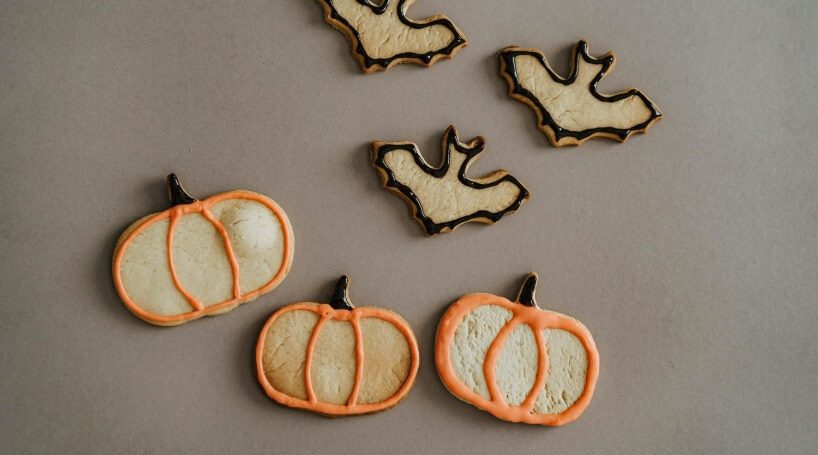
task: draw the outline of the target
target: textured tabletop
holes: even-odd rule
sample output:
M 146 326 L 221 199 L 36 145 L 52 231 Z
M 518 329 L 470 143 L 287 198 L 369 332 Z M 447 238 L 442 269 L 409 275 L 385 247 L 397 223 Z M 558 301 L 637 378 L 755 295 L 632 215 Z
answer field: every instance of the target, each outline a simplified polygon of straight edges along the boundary
M 401 64 L 384 73 L 362 75 L 343 35 L 326 24 L 316 1 L 75 1 L 0 1 L 0 396 L 0 453 L 446 453 L 450 454 L 671 453 L 815 453 L 818 416 L 815 388 L 818 365 L 818 186 L 817 133 L 818 7 L 815 1 L 514 1 L 418 0 L 408 14 L 418 19 L 442 11 L 454 21 L 470 42 L 457 56 L 428 68 Z M 153 327 L 130 314 L 118 299 L 111 279 L 111 258 L 117 237 L 133 220 L 168 207 L 164 176 L 176 171 L 192 195 L 202 197 L 233 189 L 249 189 L 274 198 L 290 216 L 296 241 L 292 272 L 278 289 L 225 315 L 173 328 Z M 596 394 L 580 420 L 559 428 L 508 424 L 463 403 L 448 393 L 434 372 L 433 343 L 437 322 L 449 304 L 465 293 L 486 292 L 511 297 L 529 271 L 539 272 L 539 305 L 580 319 L 594 335 L 602 361 Z M 415 328 L 422 360 L 415 387 L 398 407 L 375 416 L 329 419 L 275 405 L 254 378 L 253 351 L 258 332 L 271 312 L 290 301 L 326 301 L 339 275 L 349 274 L 353 302 L 396 310 Z M 591 56 L 616 51 L 618 65 L 599 87 L 604 93 L 637 87 L 654 101 L 665 117 L 648 132 L 623 144 L 597 139 L 577 148 L 554 148 L 536 127 L 533 111 L 507 96 L 507 85 L 499 75 L 498 50 L 512 44 L 544 50 L 556 71 L 566 73 L 572 45 L 586 38 Z M 527 186 L 532 198 L 494 226 L 471 224 L 449 233 L 427 238 L 399 198 L 383 189 L 368 159 L 372 139 L 415 141 L 429 161 L 437 163 L 441 134 L 452 123 L 465 140 L 484 135 L 487 149 L 470 171 L 476 176 L 503 167 Z

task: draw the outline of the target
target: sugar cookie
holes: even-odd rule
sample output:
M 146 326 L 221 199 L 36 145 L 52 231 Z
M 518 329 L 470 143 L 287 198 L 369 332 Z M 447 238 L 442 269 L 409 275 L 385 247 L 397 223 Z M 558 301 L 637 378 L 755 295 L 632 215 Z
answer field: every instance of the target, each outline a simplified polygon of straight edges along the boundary
M 493 223 L 501 219 L 505 214 L 515 211 L 529 197 L 529 193 L 518 180 L 503 170 L 498 170 L 476 179 L 469 179 L 465 174 L 471 164 L 484 149 L 485 140 L 479 136 L 465 144 L 459 141 L 454 127 L 450 126 L 445 132 L 442 143 L 442 162 L 439 168 L 432 168 L 420 154 L 417 144 L 406 142 L 395 142 L 373 141 L 371 149 L 371 163 L 379 173 L 383 186 L 401 197 L 410 208 L 412 217 L 419 222 L 427 234 L 432 235 L 453 230 L 462 224 L 471 221 Z
M 503 420 L 553 426 L 563 425 L 576 419 L 589 404 L 596 384 L 599 368 L 599 358 L 594 341 L 589 331 L 578 321 L 562 314 L 540 309 L 534 299 L 537 275 L 533 273 L 526 278 L 515 302 L 493 294 L 470 294 L 462 297 L 449 307 L 439 322 L 435 347 L 435 361 L 439 376 L 449 391 L 458 398 Z
M 419 365 L 419 353 L 417 343 L 411 328 L 400 316 L 389 310 L 373 307 L 353 307 L 347 295 L 348 279 L 344 275 L 337 283 L 329 304 L 307 302 L 287 305 L 272 314 L 262 329 L 256 347 L 257 377 L 268 396 L 280 404 L 329 416 L 343 416 L 375 413 L 391 408 L 407 395 L 415 380 Z
M 615 58 L 612 52 L 598 59 L 590 56 L 587 51 L 587 43 L 581 40 L 574 49 L 571 74 L 566 80 L 552 70 L 541 50 L 513 46 L 502 49 L 499 54 L 501 75 L 508 83 L 510 96 L 530 106 L 537 115 L 539 129 L 543 131 L 554 146 L 579 145 L 592 138 L 603 137 L 623 142 L 633 134 L 646 132 L 650 126 L 661 118 L 661 114 L 644 94 L 634 89 L 610 96 L 602 95 L 597 91 L 597 85 L 607 72 L 614 67 Z
M 415 63 L 429 67 L 438 60 L 452 58 L 467 42 L 461 31 L 445 16 L 438 15 L 419 21 L 414 21 L 407 18 L 405 13 L 414 0 L 382 0 L 378 2 L 370 0 L 318 0 L 323 8 L 326 22 L 344 33 L 350 43 L 352 55 L 359 63 L 363 72 L 368 73 L 384 70 L 398 63 Z
M 171 209 L 141 218 L 126 229 L 117 242 L 113 259 L 113 279 L 119 296 L 129 310 L 142 319 L 153 324 L 167 326 L 176 325 L 205 316 L 222 314 L 275 288 L 287 276 L 293 258 L 293 233 L 287 216 L 275 201 L 256 193 L 240 190 L 220 194 L 198 201 L 186 194 L 174 173 L 168 176 Z

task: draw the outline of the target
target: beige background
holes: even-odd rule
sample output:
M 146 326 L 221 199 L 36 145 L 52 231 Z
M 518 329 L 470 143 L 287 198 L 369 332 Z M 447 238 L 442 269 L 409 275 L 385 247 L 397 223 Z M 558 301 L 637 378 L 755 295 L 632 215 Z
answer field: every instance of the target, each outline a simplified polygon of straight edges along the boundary
M 818 11 L 815 1 L 644 2 L 423 0 L 411 10 L 416 18 L 444 10 L 463 30 L 472 44 L 454 59 L 427 69 L 404 65 L 371 77 L 360 74 L 342 35 L 325 24 L 314 1 L 17 1 L 0 1 L 0 151 L 2 155 L 0 337 L 0 452 L 137 452 L 400 453 L 815 453 L 817 432 L 818 166 L 816 162 Z M 115 238 L 133 220 L 167 206 L 163 176 L 177 171 L 192 194 L 200 197 L 240 187 L 273 196 L 289 214 L 296 234 L 295 266 L 278 290 L 227 315 L 169 329 L 149 326 L 127 312 L 113 291 L 109 268 Z M 598 393 L 580 420 L 560 429 L 507 424 L 456 400 L 438 382 L 431 357 L 436 322 L 447 305 L 463 293 L 483 291 L 511 296 L 529 270 L 540 272 L 540 305 L 580 318 L 594 333 L 602 358 Z M 278 407 L 263 394 L 254 377 L 251 356 L 258 330 L 270 312 L 289 301 L 324 300 L 340 273 L 351 275 L 353 302 L 396 309 L 415 327 L 424 358 L 415 388 L 400 406 L 380 415 L 332 420 Z M 620 64 L 602 86 L 609 91 L 635 86 L 652 98 L 666 116 L 651 132 L 623 145 L 600 140 L 578 148 L 554 149 L 535 128 L 532 111 L 507 97 L 494 52 L 511 43 L 542 48 L 564 72 L 571 45 L 584 36 L 594 54 L 616 50 Z M 466 138 L 484 134 L 488 150 L 474 170 L 477 175 L 503 166 L 527 185 L 534 198 L 496 226 L 468 225 L 453 233 L 426 239 L 399 199 L 383 190 L 367 161 L 367 143 L 374 139 L 415 140 L 430 160 L 437 160 L 440 134 L 452 122 Z

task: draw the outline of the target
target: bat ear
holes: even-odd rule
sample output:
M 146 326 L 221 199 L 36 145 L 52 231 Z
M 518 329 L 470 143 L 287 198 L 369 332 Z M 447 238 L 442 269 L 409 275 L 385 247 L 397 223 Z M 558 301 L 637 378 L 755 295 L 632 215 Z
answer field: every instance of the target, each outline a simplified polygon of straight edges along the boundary
M 610 52 L 599 58 L 592 57 L 588 51 L 588 44 L 585 40 L 581 40 L 575 47 L 574 55 L 575 63 L 578 65 L 582 64 L 584 65 L 599 66 L 603 67 L 602 71 L 605 71 L 614 64 L 615 56 L 613 52 Z
M 454 125 L 450 125 L 446 130 L 444 134 L 447 143 L 459 143 L 458 136 L 456 129 Z
M 587 41 L 583 40 L 580 40 L 577 44 L 575 48 L 575 50 L 576 54 L 588 56 L 588 45 Z
M 596 78 L 601 78 L 612 65 L 614 61 L 614 57 L 613 53 L 609 53 L 601 58 L 595 58 L 590 55 L 587 50 L 588 46 L 585 41 L 580 41 L 575 48 L 574 61 L 574 76 L 575 80 L 582 84 L 591 84 Z
M 457 151 L 465 155 L 469 158 L 473 157 L 483 151 L 485 144 L 485 139 L 481 136 L 477 136 L 467 143 L 461 142 L 458 137 L 454 126 L 452 124 L 447 130 L 445 136 L 445 140 L 443 144 L 444 151 L 444 156 L 450 153 L 452 147 Z

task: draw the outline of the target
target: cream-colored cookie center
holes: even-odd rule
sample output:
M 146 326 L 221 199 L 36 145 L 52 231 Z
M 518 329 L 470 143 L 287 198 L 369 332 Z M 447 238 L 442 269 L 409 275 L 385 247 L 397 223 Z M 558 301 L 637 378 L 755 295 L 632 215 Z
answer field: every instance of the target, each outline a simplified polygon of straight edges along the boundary
M 196 213 L 182 216 L 175 227 L 172 246 L 173 262 L 176 273 L 182 288 L 205 306 L 216 304 L 231 299 L 233 295 L 233 275 L 226 251 L 224 241 L 212 223 L 200 214 Z
M 319 317 L 316 313 L 309 311 L 298 310 L 285 313 L 278 317 L 268 329 L 264 342 L 264 349 L 262 359 L 265 376 L 273 388 L 295 398 L 306 400 L 305 371 L 306 355 L 308 343 Z
M 533 332 L 527 324 L 518 324 L 506 340 L 499 354 L 495 368 L 495 374 L 497 378 L 498 387 L 503 396 L 506 403 L 513 406 L 520 405 L 528 396 L 534 384 L 538 368 L 538 360 L 539 354 Z
M 357 401 L 358 404 L 369 404 L 381 402 L 391 397 L 397 392 L 407 379 L 411 365 L 411 354 L 408 342 L 403 334 L 392 323 L 376 318 L 364 318 L 359 322 L 363 341 L 363 373 Z
M 362 375 L 355 404 L 362 405 L 379 403 L 395 395 L 407 380 L 412 364 L 412 358 L 409 343 L 403 333 L 392 323 L 378 318 L 365 317 L 359 320 L 362 341 L 363 357 Z M 265 336 L 262 359 L 265 376 L 273 388 L 295 398 L 306 400 L 305 369 L 308 343 L 315 330 L 319 317 L 315 312 L 302 310 L 284 312 L 271 324 Z M 349 321 L 326 320 L 318 330 L 310 367 L 311 384 L 318 402 L 346 405 L 354 388 L 357 364 L 354 328 Z
M 587 352 L 579 339 L 570 332 L 560 329 L 544 329 L 542 332 L 547 349 L 548 359 L 548 369 L 545 386 L 538 394 L 532 412 L 536 414 L 554 414 L 562 412 L 575 403 L 584 390 L 588 366 Z M 487 400 L 491 400 L 484 372 L 485 359 L 488 350 L 500 331 L 511 319 L 511 312 L 501 307 L 493 305 L 484 305 L 471 310 L 460 323 L 455 331 L 449 354 L 453 370 L 458 379 L 470 390 Z M 508 406 L 518 406 L 531 394 L 539 367 L 539 351 L 532 329 L 525 323 L 515 326 L 500 349 L 495 368 L 495 374 L 498 388 Z
M 190 312 L 194 310 L 175 286 L 171 276 L 167 250 L 167 239 L 169 220 L 165 219 L 154 223 L 146 228 L 135 237 L 124 252 L 120 266 L 122 280 L 125 291 L 134 303 L 141 308 L 151 313 L 163 316 L 172 316 Z
M 285 251 L 284 228 L 275 213 L 264 205 L 256 201 L 230 197 L 211 206 L 210 213 L 225 228 L 229 242 L 239 267 L 239 287 L 242 295 L 255 291 L 271 281 L 281 269 Z M 174 269 L 182 289 L 206 307 L 218 304 L 234 298 L 234 277 L 224 240 L 213 223 L 199 212 L 180 216 L 174 228 L 171 248 Z M 134 303 L 147 312 L 162 316 L 174 316 L 195 311 L 173 283 L 167 248 L 169 220 L 165 219 L 146 227 L 125 246 L 120 270 L 125 291 Z
M 317 401 L 341 405 L 347 403 L 355 382 L 356 363 L 355 348 L 356 344 L 352 323 L 345 321 L 327 320 L 321 328 L 316 341 L 313 353 L 311 369 L 311 380 Z
M 586 381 L 588 362 L 587 354 L 580 340 L 573 334 L 564 330 L 556 329 L 544 329 L 543 333 L 549 356 L 549 371 L 545 386 L 535 402 L 533 412 L 539 414 L 551 414 L 560 413 L 576 402 L 584 390 Z
M 490 399 L 483 368 L 487 351 L 496 336 L 501 329 L 512 317 L 511 312 L 499 306 L 493 305 L 484 305 L 475 308 L 468 313 L 456 329 L 449 354 L 452 367 L 458 379 L 471 390 L 486 399 Z
M 577 62 L 578 74 L 574 84 L 567 85 L 554 81 L 538 59 L 529 55 L 518 55 L 514 57 L 518 83 L 535 96 L 551 116 L 555 123 L 564 129 L 575 131 L 608 127 L 622 129 L 627 129 L 648 121 L 652 114 L 640 97 L 632 96 L 612 103 L 600 101 L 590 92 L 590 84 L 602 68 L 602 66 L 589 63 L 580 57 Z
M 450 153 L 450 165 L 445 175 L 439 178 L 427 174 L 415 161 L 412 153 L 404 149 L 395 149 L 386 153 L 383 160 L 398 182 L 409 187 L 417 198 L 426 216 L 436 223 L 445 223 L 483 210 L 493 213 L 501 212 L 511 206 L 520 195 L 520 189 L 510 181 L 504 181 L 495 186 L 479 189 L 468 186 L 459 180 L 458 173 L 466 157 L 451 146 Z M 496 181 L 506 174 L 498 173 L 492 176 L 492 181 Z M 479 183 L 492 183 L 478 178 Z
M 423 54 L 444 49 L 454 38 L 453 33 L 443 25 L 434 25 L 418 29 L 412 28 L 401 21 L 398 14 L 398 0 L 390 0 L 386 11 L 382 14 L 376 14 L 367 6 L 363 5 L 357 0 L 333 0 L 332 3 L 340 16 L 344 18 L 359 35 L 359 39 L 367 54 L 372 58 L 385 59 L 403 53 Z
M 242 294 L 257 290 L 272 280 L 282 266 L 285 244 L 281 222 L 269 208 L 257 201 L 242 199 L 227 199 L 211 206 L 211 213 L 224 227 L 227 233 L 239 267 L 239 283 Z

